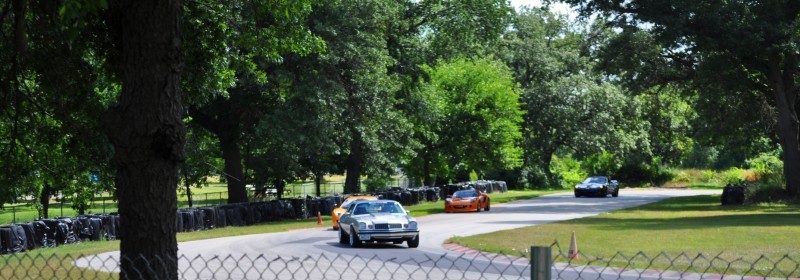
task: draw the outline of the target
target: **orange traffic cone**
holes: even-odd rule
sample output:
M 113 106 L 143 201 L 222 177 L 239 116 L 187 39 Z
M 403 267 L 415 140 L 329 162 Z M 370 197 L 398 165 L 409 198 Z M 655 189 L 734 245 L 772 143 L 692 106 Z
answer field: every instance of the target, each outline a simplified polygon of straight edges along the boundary
M 317 224 L 321 225 L 322 224 L 323 224 L 322 218 L 320 213 L 318 210 L 318 217 Z
M 574 260 L 578 260 L 579 258 L 579 253 L 576 238 L 575 232 L 573 230 L 571 239 L 570 248 L 568 254 L 569 259 Z

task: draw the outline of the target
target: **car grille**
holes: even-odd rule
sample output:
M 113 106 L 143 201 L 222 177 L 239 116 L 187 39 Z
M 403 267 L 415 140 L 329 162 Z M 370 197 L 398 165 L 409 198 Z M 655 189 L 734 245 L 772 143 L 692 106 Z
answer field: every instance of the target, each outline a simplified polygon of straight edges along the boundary
M 375 224 L 375 229 L 397 229 L 402 228 L 402 225 L 400 224 Z

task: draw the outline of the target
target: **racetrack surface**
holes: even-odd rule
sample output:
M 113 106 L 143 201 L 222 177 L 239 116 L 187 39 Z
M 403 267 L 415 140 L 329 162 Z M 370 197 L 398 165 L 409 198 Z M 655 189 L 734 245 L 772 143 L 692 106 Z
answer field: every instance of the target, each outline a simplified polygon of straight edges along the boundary
M 590 216 L 649 203 L 671 197 L 720 193 L 712 190 L 677 190 L 659 189 L 637 190 L 621 189 L 618 198 L 575 198 L 572 193 L 561 193 L 501 204 L 491 204 L 491 212 L 436 214 L 418 218 L 421 242 L 419 248 L 411 249 L 406 244 L 396 245 L 390 243 L 366 244 L 361 248 L 351 248 L 344 244 L 339 244 L 337 233 L 329 227 L 193 241 L 180 243 L 178 252 L 181 277 L 189 279 L 202 278 L 222 278 L 243 279 L 266 278 L 338 278 L 349 275 L 353 276 L 372 271 L 376 277 L 385 274 L 397 278 L 424 276 L 428 278 L 460 278 L 473 276 L 489 278 L 496 273 L 510 273 L 525 277 L 530 277 L 524 264 L 503 258 L 480 256 L 464 257 L 461 253 L 450 251 L 443 246 L 445 241 L 454 236 L 466 236 Z M 78 266 L 107 271 L 118 271 L 119 252 L 111 252 L 80 259 L 74 263 Z M 463 273 L 456 277 L 452 276 L 453 272 Z M 498 263 L 503 264 L 498 268 L 494 268 Z

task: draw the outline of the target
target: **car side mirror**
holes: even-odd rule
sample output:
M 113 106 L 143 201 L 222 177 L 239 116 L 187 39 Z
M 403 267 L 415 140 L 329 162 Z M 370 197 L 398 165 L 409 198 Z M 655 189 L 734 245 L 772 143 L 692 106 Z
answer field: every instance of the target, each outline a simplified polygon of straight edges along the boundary
M 410 210 L 407 210 L 405 211 L 407 215 L 410 215 Z

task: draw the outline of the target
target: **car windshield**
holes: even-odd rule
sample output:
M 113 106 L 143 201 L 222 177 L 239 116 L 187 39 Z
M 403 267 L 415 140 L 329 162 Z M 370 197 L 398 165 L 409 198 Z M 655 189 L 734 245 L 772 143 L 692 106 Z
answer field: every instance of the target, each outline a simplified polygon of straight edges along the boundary
M 586 184 L 593 183 L 597 183 L 601 184 L 606 183 L 606 179 L 603 177 L 589 177 L 582 183 Z
M 456 198 L 465 198 L 476 197 L 477 195 L 477 193 L 473 190 L 465 190 L 461 191 L 458 191 L 453 194 L 453 197 Z
M 369 198 L 359 197 L 361 198 L 351 199 L 344 201 L 341 207 L 342 208 L 347 209 L 353 202 L 363 200 L 370 200 L 370 198 Z
M 392 201 L 377 201 L 373 202 L 363 202 L 356 205 L 353 211 L 353 215 L 360 215 L 378 213 L 401 214 L 405 213 L 403 207 L 396 202 Z

